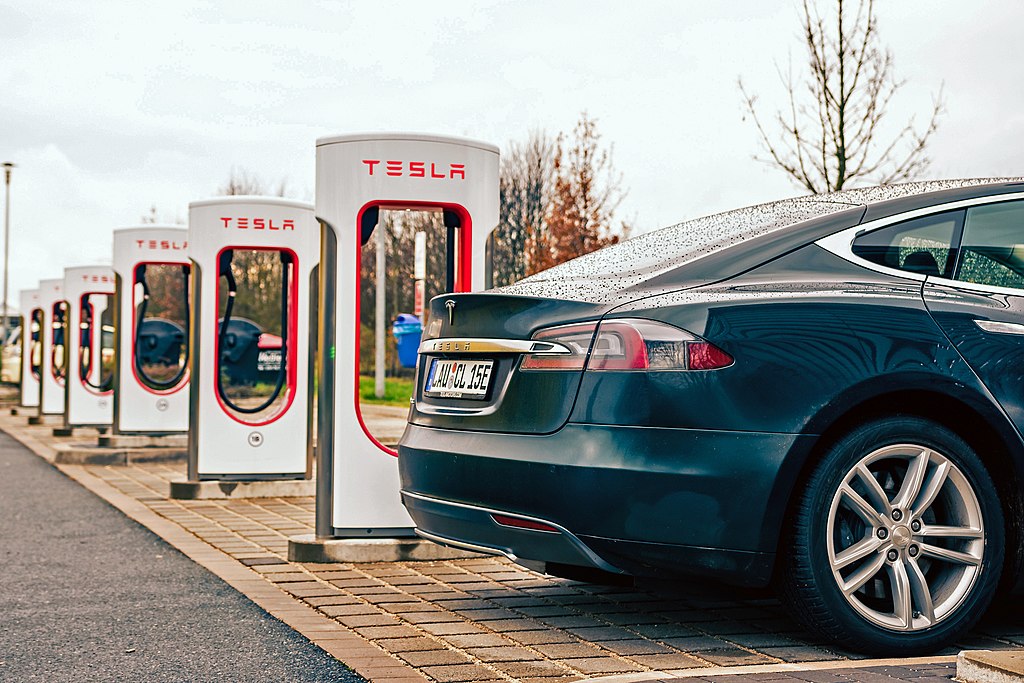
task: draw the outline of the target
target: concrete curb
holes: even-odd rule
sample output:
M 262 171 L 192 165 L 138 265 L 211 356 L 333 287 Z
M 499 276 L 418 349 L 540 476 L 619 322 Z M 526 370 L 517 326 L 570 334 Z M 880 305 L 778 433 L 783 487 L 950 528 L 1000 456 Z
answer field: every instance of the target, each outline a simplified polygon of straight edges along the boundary
M 1024 653 L 1017 651 L 965 651 L 960 653 L 957 659 L 957 679 L 965 683 L 1024 683 Z

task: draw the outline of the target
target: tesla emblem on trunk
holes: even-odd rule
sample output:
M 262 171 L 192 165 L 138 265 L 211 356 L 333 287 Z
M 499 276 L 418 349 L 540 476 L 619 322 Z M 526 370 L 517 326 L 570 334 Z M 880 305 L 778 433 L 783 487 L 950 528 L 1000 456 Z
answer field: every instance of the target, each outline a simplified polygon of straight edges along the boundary
M 452 326 L 454 323 L 454 310 L 457 303 L 453 300 L 445 300 L 445 306 L 448 312 L 449 326 Z

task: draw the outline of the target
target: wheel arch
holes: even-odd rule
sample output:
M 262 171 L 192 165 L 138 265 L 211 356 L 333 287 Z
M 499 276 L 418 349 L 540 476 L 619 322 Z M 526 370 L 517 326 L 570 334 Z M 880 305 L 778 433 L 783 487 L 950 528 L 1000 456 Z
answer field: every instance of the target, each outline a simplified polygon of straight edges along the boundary
M 787 491 L 777 490 L 773 496 L 776 504 L 782 506 L 781 524 L 774 539 L 777 558 L 781 558 L 786 540 L 784 532 L 793 516 L 799 494 L 828 450 L 844 435 L 860 424 L 890 416 L 913 416 L 931 420 L 953 430 L 972 447 L 985 465 L 996 486 L 1003 509 L 1006 527 L 1006 562 L 1002 586 L 1004 590 L 1012 589 L 1015 583 L 1024 588 L 1024 480 L 1024 449 L 1017 431 L 1002 412 L 990 400 L 960 384 L 948 387 L 939 382 L 932 387 L 881 392 L 849 405 L 848 409 L 830 414 L 823 411 L 808 426 L 808 432 L 819 435 L 809 443 L 794 449 L 787 457 L 785 467 L 796 474 L 778 479 L 790 483 Z M 955 422 L 949 419 L 950 414 L 958 416 Z M 779 564 L 777 560 L 774 575 L 778 575 Z

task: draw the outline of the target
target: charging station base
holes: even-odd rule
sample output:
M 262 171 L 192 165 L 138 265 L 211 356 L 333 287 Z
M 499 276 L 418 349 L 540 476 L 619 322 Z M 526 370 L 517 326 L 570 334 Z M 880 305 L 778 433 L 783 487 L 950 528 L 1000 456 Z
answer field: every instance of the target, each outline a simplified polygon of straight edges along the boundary
M 62 414 L 37 414 L 28 416 L 28 424 L 34 426 L 63 425 L 64 417 Z
M 187 459 L 187 448 L 145 447 L 136 448 L 106 447 L 92 443 L 76 443 L 72 444 L 61 444 L 56 447 L 55 460 L 56 464 L 126 465 L 144 463 L 184 463 Z
M 13 416 L 25 416 L 31 418 L 38 415 L 38 408 L 32 407 L 15 406 L 10 409 L 10 414 Z
M 100 434 L 104 434 L 110 428 L 107 426 L 61 426 L 53 428 L 52 432 L 54 437 L 65 437 L 84 436 L 94 430 Z
M 311 479 L 283 480 L 230 481 L 222 480 L 198 481 L 179 480 L 169 482 L 169 498 L 179 500 L 236 499 L 291 497 L 315 497 L 316 481 Z
M 321 539 L 312 534 L 290 537 L 288 544 L 288 560 L 295 562 L 326 563 L 363 563 L 421 561 L 438 561 L 481 557 L 480 554 L 444 546 L 419 538 L 335 538 Z
M 178 433 L 118 433 L 99 435 L 98 446 L 108 448 L 164 448 L 187 449 L 188 445 L 188 432 Z

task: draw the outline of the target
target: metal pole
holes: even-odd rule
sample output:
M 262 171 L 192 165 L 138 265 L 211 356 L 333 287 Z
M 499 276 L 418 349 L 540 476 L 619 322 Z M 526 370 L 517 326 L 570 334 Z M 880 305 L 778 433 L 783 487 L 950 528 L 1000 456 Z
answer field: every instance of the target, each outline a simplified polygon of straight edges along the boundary
M 3 166 L 5 173 L 5 210 L 4 233 L 4 255 L 3 272 L 2 337 L 0 337 L 0 359 L 5 350 L 8 334 L 8 280 L 9 246 L 10 200 L 10 188 L 11 174 L 15 164 L 4 161 Z
M 382 221 L 377 227 L 376 260 L 375 339 L 375 396 L 382 399 L 385 395 L 385 372 L 386 316 L 386 243 L 385 226 Z

